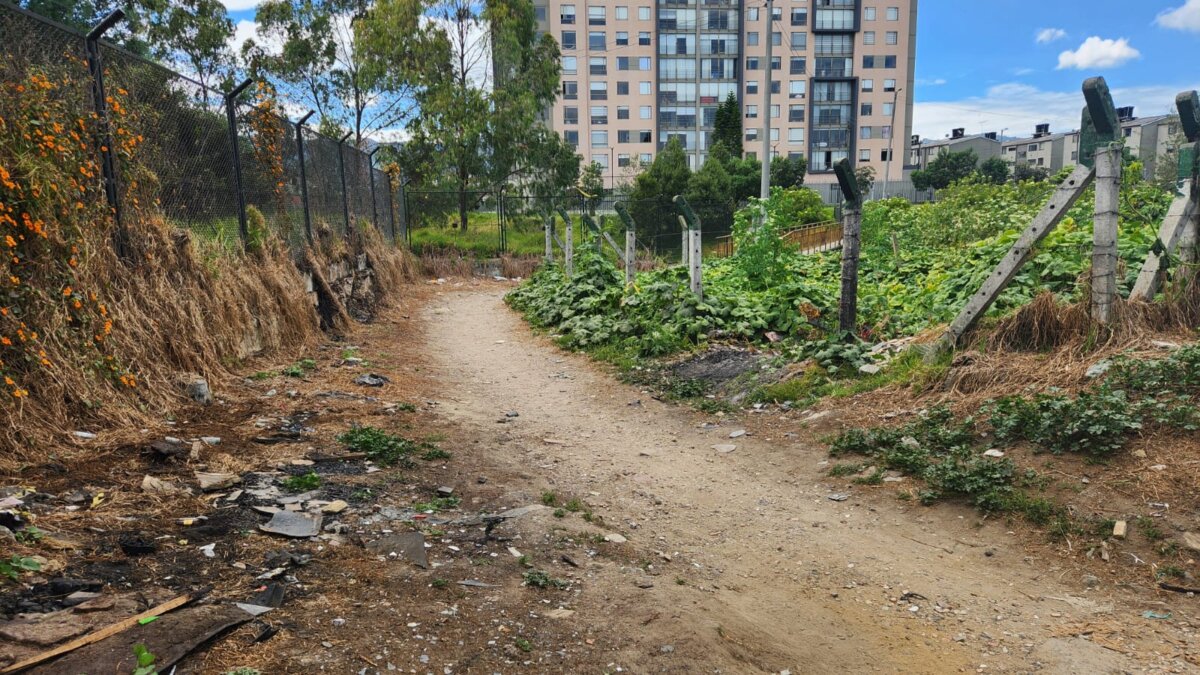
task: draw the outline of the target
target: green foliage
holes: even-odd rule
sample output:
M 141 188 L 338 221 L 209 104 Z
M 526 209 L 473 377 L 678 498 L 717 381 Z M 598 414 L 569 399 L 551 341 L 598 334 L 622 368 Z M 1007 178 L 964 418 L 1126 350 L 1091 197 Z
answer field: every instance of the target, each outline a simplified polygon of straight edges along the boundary
M 142 644 L 136 644 L 131 648 L 136 659 L 136 666 L 131 675 L 156 675 L 157 669 L 155 666 L 156 656 L 148 650 L 146 646 Z
M 549 588 L 562 589 L 569 586 L 568 582 L 551 576 L 546 572 L 542 570 L 534 570 L 523 573 L 523 577 L 524 585 L 542 589 Z
M 578 190 L 588 208 L 589 213 L 594 213 L 596 208 L 604 198 L 607 191 L 604 186 L 605 182 L 602 168 L 599 163 L 592 161 L 584 167 L 579 179 Z
M 732 224 L 734 205 L 730 199 L 731 183 L 729 175 L 721 162 L 710 155 L 700 170 L 690 176 L 684 195 L 700 219 L 704 230 L 721 232 L 728 231 Z
M 1032 399 L 1021 397 L 1006 397 L 993 402 L 987 409 L 998 440 L 1008 443 L 1020 440 L 1030 441 L 1054 453 L 1075 452 L 1086 454 L 1096 459 L 1110 455 L 1124 446 L 1127 434 L 1143 427 L 1123 390 L 1114 391 L 1105 385 L 1093 392 L 1084 391 L 1074 398 L 1055 393 L 1040 393 Z
M 412 507 L 415 511 L 422 512 L 438 512 L 455 508 L 461 503 L 460 497 L 438 497 L 426 502 L 422 502 L 414 503 Z
M 283 369 L 281 373 L 286 376 L 296 378 L 304 377 L 305 372 L 314 370 L 317 364 L 315 360 L 310 359 L 303 359 Z
M 320 487 L 321 483 L 321 477 L 314 471 L 309 471 L 308 473 L 300 475 L 293 475 L 283 480 L 281 484 L 286 491 L 294 493 L 306 492 Z
M 40 571 L 41 567 L 40 563 L 33 558 L 15 554 L 6 559 L 0 559 L 0 575 L 7 577 L 13 581 L 17 581 L 21 573 L 26 572 L 35 572 Z
M 435 447 L 430 447 L 421 455 L 421 459 L 425 461 L 434 461 L 447 459 L 451 459 L 451 454 L 445 450 Z
M 543 505 L 550 506 L 556 506 L 558 498 L 555 492 L 551 491 L 544 491 L 541 496 L 541 501 Z
M 978 171 L 985 182 L 993 184 L 1003 184 L 1009 181 L 1010 169 L 1007 161 L 1002 158 L 997 156 L 989 159 L 980 164 Z
M 969 149 L 961 152 L 953 152 L 943 148 L 935 158 L 930 161 L 926 169 L 914 171 L 911 176 L 914 187 L 919 190 L 935 189 L 939 190 L 947 187 L 956 182 L 969 177 L 975 172 L 978 158 L 975 152 Z
M 742 113 L 736 95 L 731 91 L 725 100 L 716 109 L 712 139 L 713 145 L 720 143 L 731 156 L 741 157 L 742 139 Z
M 369 459 L 386 466 L 397 463 L 410 464 L 408 457 L 416 451 L 419 446 L 411 441 L 370 426 L 354 426 L 349 430 L 339 435 L 336 440 L 346 445 L 348 449 L 352 451 L 365 453 Z
M 1023 182 L 1044 182 L 1048 180 L 1050 171 L 1046 168 L 1033 165 L 1026 163 L 1019 163 L 1014 166 L 1013 173 L 1013 180 L 1018 183 Z
M 803 185 L 807 170 L 807 161 L 805 157 L 799 156 L 793 158 L 782 155 L 777 155 L 772 159 L 770 167 L 770 179 L 772 187 L 791 188 L 797 188 Z

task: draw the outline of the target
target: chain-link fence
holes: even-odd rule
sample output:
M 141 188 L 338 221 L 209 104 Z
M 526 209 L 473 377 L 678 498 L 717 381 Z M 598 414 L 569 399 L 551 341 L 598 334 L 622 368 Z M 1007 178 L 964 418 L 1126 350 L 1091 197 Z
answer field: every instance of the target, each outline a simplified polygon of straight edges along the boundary
M 397 200 L 390 176 L 374 167 L 371 155 L 355 147 L 324 136 L 275 112 L 282 109 L 261 91 L 241 91 L 233 97 L 191 77 L 185 76 L 103 40 L 95 39 L 11 5 L 0 2 L 0 51 L 4 56 L 3 76 L 10 84 L 26 81 L 31 73 L 54 76 L 65 96 L 79 97 L 79 107 L 96 120 L 95 132 L 76 140 L 93 146 L 119 230 L 125 219 L 163 218 L 168 225 L 189 230 L 199 239 L 232 249 L 252 246 L 269 230 L 297 252 L 324 232 L 345 237 L 352 227 L 374 227 L 394 242 Z

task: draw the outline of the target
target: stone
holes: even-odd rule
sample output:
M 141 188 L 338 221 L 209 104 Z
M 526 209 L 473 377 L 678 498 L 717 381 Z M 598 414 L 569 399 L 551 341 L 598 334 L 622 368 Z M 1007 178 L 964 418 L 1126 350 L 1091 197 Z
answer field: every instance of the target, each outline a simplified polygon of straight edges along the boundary
M 860 373 L 868 375 L 873 375 L 877 374 L 882 371 L 881 367 L 875 364 L 864 364 L 858 368 Z
M 101 593 L 80 590 L 67 595 L 64 599 L 64 605 L 69 607 L 79 605 L 89 601 L 95 600 L 101 597 Z
M 713 450 L 720 454 L 726 454 L 734 452 L 736 450 L 737 446 L 733 444 L 717 444 L 712 446 Z
M 1188 548 L 1194 551 L 1200 552 L 1200 534 L 1189 532 L 1184 532 L 1181 536 L 1183 544 Z
M 329 503 L 322 507 L 321 511 L 325 513 L 336 514 L 345 510 L 348 506 L 347 502 L 339 499 Z
M 212 403 L 213 399 L 212 393 L 208 383 L 205 379 L 197 375 L 184 377 L 183 383 L 184 393 L 193 401 L 202 405 L 208 405 Z
M 1148 468 L 1154 471 L 1159 471 L 1159 472 L 1167 470 L 1167 465 L 1161 464 L 1155 464 Z
M 545 613 L 545 617 L 553 619 L 565 619 L 574 615 L 576 611 L 563 608 L 556 608 Z
M 1086 587 L 1090 589 L 1094 589 L 1098 587 L 1100 583 L 1099 578 L 1094 575 L 1088 574 L 1083 576 L 1083 582 Z
M 1132 455 L 1136 458 L 1142 459 L 1147 457 L 1147 452 L 1143 449 L 1137 449 L 1132 452 Z
M 734 439 L 742 437 L 747 435 L 746 430 L 736 430 L 729 433 L 729 438 Z
M 452 496 L 454 492 L 454 488 L 449 486 L 442 486 L 437 488 L 437 495 L 440 497 L 448 497 Z
M 617 533 L 609 533 L 604 536 L 604 540 L 607 542 L 616 543 L 623 543 L 627 542 L 627 538 Z
M 1128 524 L 1126 520 L 1118 520 L 1114 522 L 1112 533 L 1112 537 L 1119 539 L 1125 539 L 1127 535 Z
M 322 516 L 288 511 L 281 511 L 274 514 L 269 522 L 259 526 L 262 531 L 294 538 L 306 538 L 315 536 L 321 532 Z
M 0 625 L 0 638 L 39 647 L 49 647 L 69 639 L 85 634 L 91 630 L 91 622 L 83 621 L 69 609 L 57 612 L 22 617 Z
M 911 436 L 903 436 L 900 441 L 901 445 L 907 448 L 912 449 L 918 449 L 921 447 L 918 440 Z
M 195 477 L 199 484 L 202 491 L 209 492 L 224 489 L 241 482 L 241 478 L 234 474 L 199 472 L 195 472 Z
M 354 383 L 360 385 L 370 387 L 381 387 L 386 383 L 390 381 L 388 377 L 372 373 L 361 375 L 354 379 Z
M 840 502 L 845 501 L 849 498 L 849 494 L 839 493 L 835 493 L 827 496 L 827 499 L 834 501 Z
M 994 458 L 1000 458 L 1004 457 L 1005 453 L 1003 451 L 993 448 L 989 449 L 983 453 L 984 456 Z
M 389 556 L 400 555 L 423 569 L 429 569 L 424 535 L 419 532 L 407 532 L 382 538 L 366 543 L 366 549 L 374 553 Z

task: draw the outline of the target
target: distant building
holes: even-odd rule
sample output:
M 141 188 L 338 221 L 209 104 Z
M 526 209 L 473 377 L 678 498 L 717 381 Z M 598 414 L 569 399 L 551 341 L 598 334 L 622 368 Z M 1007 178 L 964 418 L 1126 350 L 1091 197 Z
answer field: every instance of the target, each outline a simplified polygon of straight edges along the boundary
M 922 139 L 918 136 L 912 136 L 908 165 L 904 168 L 912 170 L 922 170 L 943 151 L 952 152 L 974 151 L 981 163 L 1001 154 L 1001 144 L 995 132 L 975 135 L 965 135 L 965 128 L 953 129 L 949 138 L 937 140 Z
M 1036 127 L 1033 137 L 1003 140 L 1001 156 L 1012 165 L 1024 164 L 1046 168 L 1051 174 L 1078 163 L 1080 136 L 1078 130 L 1055 134 L 1051 133 L 1048 124 L 1041 124 Z M 1134 107 L 1122 107 L 1118 111 L 1126 148 L 1131 156 L 1143 162 L 1146 178 L 1153 177 L 1159 158 L 1175 151 L 1175 142 L 1179 126 L 1178 115 L 1162 115 L 1140 118 L 1134 116 Z

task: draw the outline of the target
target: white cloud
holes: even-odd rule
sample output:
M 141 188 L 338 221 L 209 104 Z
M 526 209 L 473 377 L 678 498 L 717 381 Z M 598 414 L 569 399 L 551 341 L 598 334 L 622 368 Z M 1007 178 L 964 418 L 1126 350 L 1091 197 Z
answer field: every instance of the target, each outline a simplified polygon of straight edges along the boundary
M 947 84 L 947 80 L 943 78 L 936 78 L 932 79 L 916 79 L 915 84 L 923 86 L 941 86 Z
M 221 0 L 222 3 L 229 12 L 234 12 L 257 8 L 257 5 L 263 0 Z
M 1073 68 L 1082 70 L 1100 68 L 1109 68 L 1116 67 L 1141 56 L 1140 52 L 1129 44 L 1128 40 L 1124 38 L 1113 40 L 1093 36 L 1086 39 L 1076 51 L 1065 51 L 1060 54 L 1057 69 L 1061 70 Z
M 1068 35 L 1065 30 L 1058 28 L 1047 28 L 1039 31 L 1036 35 L 1036 42 L 1039 44 L 1047 44 L 1064 38 Z
M 1011 137 L 1031 136 L 1037 124 L 1049 123 L 1054 133 L 1078 129 L 1085 104 L 1081 90 L 1067 91 L 1047 91 L 1019 83 L 1007 83 L 991 87 L 984 95 L 957 100 L 924 102 L 915 104 L 913 133 L 925 138 L 938 139 L 946 137 L 953 128 L 965 127 L 970 134 L 1004 130 L 1005 135 Z M 1117 106 L 1135 105 L 1138 116 L 1165 114 L 1172 110 L 1175 96 L 1180 91 L 1200 88 L 1200 81 L 1176 86 L 1148 86 L 1112 89 L 1112 93 Z
M 257 26 L 256 22 L 248 20 L 241 20 L 236 23 L 234 32 L 229 41 L 229 46 L 232 52 L 236 55 L 240 55 L 242 46 L 247 40 L 253 39 L 258 43 Z
M 1200 0 L 1186 0 L 1185 4 L 1179 7 L 1162 12 L 1156 18 L 1157 25 L 1164 28 L 1193 32 L 1200 32 Z

